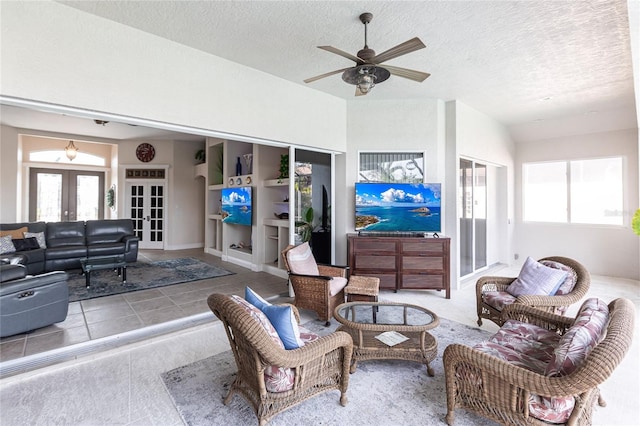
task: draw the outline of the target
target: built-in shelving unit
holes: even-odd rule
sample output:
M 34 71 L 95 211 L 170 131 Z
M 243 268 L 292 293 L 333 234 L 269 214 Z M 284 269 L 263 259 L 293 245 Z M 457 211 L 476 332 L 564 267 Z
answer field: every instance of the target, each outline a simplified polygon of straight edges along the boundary
M 258 206 L 261 228 L 260 236 L 263 248 L 261 256 L 262 269 L 275 275 L 286 277 L 287 275 L 280 253 L 286 248 L 290 240 L 290 204 L 290 187 L 288 178 L 278 179 L 280 156 L 289 154 L 288 149 L 268 146 L 259 146 L 259 153 L 261 185 L 260 198 Z
M 252 226 L 247 226 L 222 222 L 222 259 L 256 271 L 260 270 L 256 252 L 254 252 L 254 242 L 257 231 L 255 201 L 258 195 L 254 189 L 253 193 L 252 220 Z M 253 160 L 250 170 L 247 166 L 245 156 L 249 155 L 255 158 L 255 145 L 250 143 L 235 141 L 226 141 L 225 146 L 223 163 L 225 167 L 225 172 L 223 180 L 223 184 L 225 188 L 252 187 L 256 186 L 253 173 Z
M 218 256 L 225 260 L 256 271 L 262 270 L 283 277 L 287 276 L 280 254 L 289 243 L 290 237 L 290 220 L 288 216 L 290 209 L 290 192 L 289 179 L 278 179 L 280 156 L 289 154 L 289 148 L 260 145 L 243 142 L 212 138 L 208 138 L 206 144 L 206 163 L 196 166 L 194 176 L 204 176 L 206 180 L 205 247 L 205 252 Z M 253 187 L 252 226 L 224 223 L 221 211 L 222 188 Z M 247 158 L 250 154 L 252 158 L 251 166 L 247 168 Z M 242 168 L 238 176 L 237 169 L 238 157 Z

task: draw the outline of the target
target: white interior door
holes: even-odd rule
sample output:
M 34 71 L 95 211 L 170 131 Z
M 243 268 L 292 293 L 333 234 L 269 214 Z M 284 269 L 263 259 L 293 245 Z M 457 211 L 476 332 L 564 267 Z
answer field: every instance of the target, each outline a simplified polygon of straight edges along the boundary
M 164 210 L 166 194 L 164 182 L 129 182 L 127 185 L 127 199 L 129 204 L 128 209 L 130 216 L 133 221 L 135 234 L 140 239 L 139 246 L 142 249 L 164 249 L 164 238 L 166 233 L 165 224 L 165 217 Z

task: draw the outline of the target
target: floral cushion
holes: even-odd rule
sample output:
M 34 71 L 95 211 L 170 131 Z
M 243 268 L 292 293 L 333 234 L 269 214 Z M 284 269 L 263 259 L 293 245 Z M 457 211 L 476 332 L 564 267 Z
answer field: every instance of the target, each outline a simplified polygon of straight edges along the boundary
M 263 312 L 259 309 L 248 302 L 244 299 L 236 295 L 232 295 L 231 298 L 238 304 L 247 312 L 260 324 L 273 340 L 275 344 L 284 349 L 284 346 L 275 329 L 269 320 Z
M 561 424 L 565 423 L 569 418 L 575 405 L 575 399 L 571 396 L 550 398 L 542 397 L 532 394 L 529 398 L 529 411 L 531 415 L 536 418 L 550 423 Z
M 562 376 L 570 374 L 578 368 L 589 353 L 604 337 L 609 317 L 608 306 L 601 300 L 594 298 L 590 298 L 585 301 L 579 310 L 575 321 L 571 328 L 563 335 L 546 370 L 546 376 Z
M 534 325 L 514 320 L 508 320 L 502 325 L 501 329 L 486 342 L 475 345 L 476 349 L 499 358 L 512 364 L 545 375 L 549 364 L 555 353 L 554 349 L 559 345 L 562 338 L 559 334 Z M 567 421 L 574 407 L 575 403 L 573 396 L 550 398 L 532 394 L 529 398 L 529 410 L 532 416 L 541 420 L 551 423 L 563 423 Z
M 314 257 L 308 242 L 306 242 L 289 250 L 286 255 L 292 273 L 306 275 L 319 275 L 319 271 Z
M 561 338 L 559 334 L 534 325 L 514 320 L 508 320 L 495 335 L 488 341 L 493 343 L 498 357 L 511 363 L 534 371 L 543 375 Z M 572 412 L 575 403 L 573 397 L 547 398 L 532 394 L 529 399 L 529 410 L 532 416 L 551 423 L 562 423 L 566 421 Z
M 536 345 L 529 346 L 526 350 L 529 354 L 524 353 L 506 346 L 501 342 L 487 341 L 473 346 L 482 352 L 496 357 L 512 364 L 542 374 L 545 370 L 547 363 L 531 355 L 535 352 Z M 573 410 L 575 403 L 574 398 L 570 396 L 558 398 L 546 398 L 533 394 L 529 396 L 529 412 L 534 417 L 552 423 L 565 423 Z M 542 338 L 539 342 L 550 336 L 539 336 Z M 480 378 L 477 385 L 481 384 Z
M 532 324 L 527 323 L 514 320 L 509 320 L 503 324 L 499 331 L 490 338 L 490 341 L 501 345 L 532 357 L 541 361 L 546 365 L 550 360 L 561 336 L 557 333 Z
M 293 387 L 295 379 L 295 371 L 290 368 L 285 368 L 271 365 L 265 367 L 264 375 L 265 387 L 268 392 L 283 392 L 291 390 Z
M 601 341 L 604 336 L 608 320 L 608 306 L 598 299 L 592 298 L 586 300 L 581 307 L 572 327 L 563 335 L 555 349 L 550 361 L 545 370 L 546 376 L 561 376 L 570 374 L 578 368 L 592 349 Z M 552 423 L 564 423 L 569 419 L 575 403 L 573 396 L 551 398 L 532 395 L 530 399 L 529 407 L 532 415 L 537 418 Z
M 502 291 L 486 291 L 482 295 L 484 302 L 491 306 L 499 311 L 502 311 L 506 305 L 509 305 L 515 302 L 516 298 L 508 292 Z
M 300 335 L 300 339 L 306 344 L 317 340 L 321 337 L 319 335 L 301 326 L 299 326 Z
M 574 288 L 577 282 L 577 274 L 575 270 L 566 265 L 559 262 L 548 260 L 542 260 L 539 262 L 546 266 L 564 271 L 568 274 L 567 275 L 564 281 L 560 286 L 555 293 L 555 295 L 565 295 L 571 292 Z M 567 309 L 564 307 L 563 312 Z
M 294 371 L 290 368 L 286 368 L 275 366 L 265 366 L 264 377 L 266 390 L 270 392 L 283 392 L 293 388 L 294 380 Z M 284 346 L 275 329 L 264 313 L 257 308 L 238 296 L 232 295 L 232 299 L 237 303 L 255 319 L 265 330 L 276 344 L 284 350 Z
M 499 343 L 489 340 L 474 345 L 474 348 L 482 352 L 500 359 L 517 366 L 539 373 L 543 373 L 546 367 L 546 363 L 532 356 L 505 346 Z
M 292 389 L 295 379 L 294 369 L 271 366 L 267 366 L 264 373 L 266 389 L 271 392 L 284 392 Z M 320 336 L 300 326 L 300 339 L 306 344 L 318 340 Z

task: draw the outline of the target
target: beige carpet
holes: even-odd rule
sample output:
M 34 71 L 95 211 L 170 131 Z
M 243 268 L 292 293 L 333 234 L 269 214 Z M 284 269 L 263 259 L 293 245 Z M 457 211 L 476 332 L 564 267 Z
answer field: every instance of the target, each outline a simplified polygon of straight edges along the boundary
M 427 376 L 425 365 L 412 362 L 389 360 L 359 362 L 356 372 L 350 376 L 348 395 L 349 402 L 345 408 L 339 404 L 339 391 L 330 391 L 302 403 L 274 417 L 269 425 L 435 425 L 445 424 L 446 406 L 445 382 L 441 355 L 445 347 L 454 341 L 469 344 L 475 343 L 488 337 L 490 333 L 441 318 L 441 325 L 432 331 L 438 342 L 438 356 L 432 363 L 435 373 L 434 377 Z M 228 406 L 224 406 L 222 401 L 234 379 L 236 367 L 231 350 L 164 373 L 162 378 L 185 424 L 190 425 L 223 425 L 228 426 L 257 424 L 257 418 L 248 404 L 241 396 L 236 395 Z M 456 426 L 495 425 L 493 422 L 460 409 L 456 413 Z M 304 327 L 319 332 L 332 330 L 323 327 L 318 320 L 304 324 Z

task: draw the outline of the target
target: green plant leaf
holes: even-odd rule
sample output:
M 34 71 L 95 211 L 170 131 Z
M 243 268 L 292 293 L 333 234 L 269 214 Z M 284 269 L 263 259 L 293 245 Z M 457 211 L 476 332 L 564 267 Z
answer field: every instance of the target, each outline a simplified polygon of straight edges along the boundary
M 640 236 L 640 208 L 638 209 L 637 209 L 633 217 L 632 222 L 632 228 L 635 234 Z
M 309 207 L 305 212 L 305 221 L 310 225 L 312 225 L 314 217 L 314 212 L 312 207 Z

